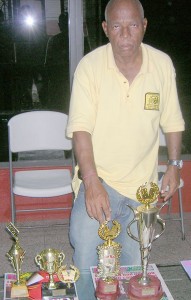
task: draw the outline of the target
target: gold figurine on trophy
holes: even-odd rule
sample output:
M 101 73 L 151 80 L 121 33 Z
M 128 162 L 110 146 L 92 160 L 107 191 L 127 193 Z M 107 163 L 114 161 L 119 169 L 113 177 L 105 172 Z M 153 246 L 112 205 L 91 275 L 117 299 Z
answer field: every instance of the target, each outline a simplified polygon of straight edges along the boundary
M 105 221 L 99 228 L 98 233 L 101 239 L 103 239 L 105 242 L 97 247 L 99 264 L 98 262 L 98 274 L 99 278 L 96 290 L 96 296 L 101 299 L 109 299 L 113 300 L 117 298 L 119 291 L 118 281 L 115 277 L 119 274 L 120 266 L 119 260 L 121 251 L 121 245 L 113 241 L 120 233 L 121 229 L 121 225 L 114 219 L 112 222 L 112 228 L 108 227 L 108 221 Z
M 24 280 L 21 280 L 21 266 L 24 258 L 25 252 L 21 247 L 18 239 L 19 231 L 15 226 L 15 225 L 10 222 L 6 227 L 7 230 L 10 234 L 13 240 L 13 244 L 11 248 L 7 253 L 6 255 L 7 255 L 16 273 L 16 278 L 17 278 L 16 282 L 14 282 L 11 288 L 11 298 L 18 297 L 28 297 L 28 290 L 26 284 Z
M 160 218 L 159 214 L 160 210 L 167 204 L 165 202 L 160 209 L 153 204 L 152 203 L 156 201 L 159 194 L 159 189 L 157 184 L 151 182 L 150 185 L 146 183 L 138 188 L 136 196 L 141 205 L 136 208 L 136 209 L 128 205 L 134 212 L 134 219 L 128 224 L 127 231 L 130 237 L 139 242 L 140 246 L 141 258 L 142 270 L 142 274 L 132 277 L 128 285 L 128 296 L 130 296 L 130 299 L 148 299 L 156 300 L 162 297 L 163 292 L 160 281 L 156 276 L 150 275 L 147 274 L 148 265 L 152 244 L 153 241 L 157 239 L 161 236 L 165 229 L 165 221 Z M 134 236 L 131 232 L 131 225 L 137 221 L 138 237 Z M 155 231 L 157 222 L 161 225 L 161 232 L 155 235 Z

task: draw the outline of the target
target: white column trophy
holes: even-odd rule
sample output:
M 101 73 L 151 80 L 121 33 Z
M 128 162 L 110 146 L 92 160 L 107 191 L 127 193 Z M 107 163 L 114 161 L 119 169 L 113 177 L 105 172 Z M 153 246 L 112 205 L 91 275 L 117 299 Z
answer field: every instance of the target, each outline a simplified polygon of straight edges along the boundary
M 139 187 L 136 194 L 138 201 L 143 204 L 139 206 L 136 209 L 128 205 L 134 212 L 134 219 L 128 224 L 127 231 L 130 237 L 132 238 L 140 244 L 141 259 L 142 269 L 142 274 L 137 275 L 131 278 L 129 282 L 128 289 L 128 295 L 131 299 L 136 300 L 140 299 L 155 300 L 161 299 L 163 292 L 160 280 L 156 276 L 147 274 L 148 265 L 152 244 L 153 241 L 157 239 L 161 236 L 165 229 L 165 221 L 160 218 L 159 214 L 160 210 L 167 204 L 165 202 L 160 209 L 150 203 L 155 202 L 159 194 L 159 190 L 158 186 L 154 183 L 150 183 L 150 185 L 147 183 Z M 136 222 L 137 223 L 138 233 L 138 237 L 134 236 L 131 232 L 131 225 Z M 157 222 L 161 225 L 161 232 L 155 235 L 155 231 Z M 151 187 L 148 192 L 148 188 Z
M 98 276 L 100 277 L 97 284 L 96 293 L 96 297 L 102 300 L 115 300 L 119 294 L 119 284 L 116 278 L 118 274 L 120 269 L 120 265 L 119 261 L 121 250 L 121 245 L 113 241 L 119 234 L 121 230 L 121 225 L 115 220 L 113 220 L 112 223 L 113 224 L 111 228 L 108 227 L 108 223 L 106 220 L 99 228 L 98 233 L 101 239 L 105 240 L 105 242 L 97 247 L 98 254 L 99 258 L 98 269 Z

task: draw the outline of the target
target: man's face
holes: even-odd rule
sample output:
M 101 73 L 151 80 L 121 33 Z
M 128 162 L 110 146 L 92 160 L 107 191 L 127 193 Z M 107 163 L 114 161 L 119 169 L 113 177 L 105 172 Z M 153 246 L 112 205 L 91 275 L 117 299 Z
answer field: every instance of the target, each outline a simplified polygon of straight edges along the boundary
M 106 23 L 105 20 L 102 24 L 103 29 L 106 35 L 111 43 L 114 54 L 114 56 L 125 57 L 131 58 L 138 53 L 140 45 L 143 39 L 147 24 L 147 20 L 142 17 L 141 11 L 137 7 L 137 6 L 130 1 L 122 1 L 117 3 L 110 8 L 108 12 L 108 18 Z

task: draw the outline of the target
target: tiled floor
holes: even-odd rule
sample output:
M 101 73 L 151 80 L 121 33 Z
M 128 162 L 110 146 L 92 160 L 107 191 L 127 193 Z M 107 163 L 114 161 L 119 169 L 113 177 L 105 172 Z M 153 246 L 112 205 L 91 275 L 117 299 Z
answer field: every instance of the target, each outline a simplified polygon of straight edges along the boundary
M 176 221 L 166 220 L 166 227 L 165 231 L 158 240 L 154 241 L 152 250 L 151 255 L 151 262 L 155 263 L 159 265 L 163 265 L 167 264 L 169 265 L 174 264 L 178 264 L 182 260 L 191 259 L 191 214 L 188 213 L 184 214 L 185 236 L 185 241 L 182 240 L 182 236 L 180 222 Z
M 22 271 L 34 271 L 38 269 L 34 260 L 35 256 L 44 249 L 49 248 L 54 248 L 64 252 L 66 257 L 64 262 L 67 264 L 72 264 L 72 253 L 73 251 L 70 245 L 68 237 L 68 232 L 69 224 L 67 220 L 63 226 L 51 226 L 47 228 L 42 227 L 26 229 L 19 229 L 19 238 L 21 247 L 26 251 L 22 267 Z M 191 214 L 185 214 L 185 227 L 186 239 L 182 242 L 181 235 L 180 225 L 179 221 L 166 221 L 166 229 L 163 235 L 157 240 L 153 244 L 150 261 L 151 262 L 161 265 L 170 264 L 178 264 L 182 260 L 187 259 L 191 259 Z M 2 275 L 6 272 L 10 272 L 13 270 L 6 255 L 6 254 L 10 249 L 12 245 L 12 241 L 9 234 L 5 229 L 7 224 L 1 223 L 0 226 L 0 275 Z

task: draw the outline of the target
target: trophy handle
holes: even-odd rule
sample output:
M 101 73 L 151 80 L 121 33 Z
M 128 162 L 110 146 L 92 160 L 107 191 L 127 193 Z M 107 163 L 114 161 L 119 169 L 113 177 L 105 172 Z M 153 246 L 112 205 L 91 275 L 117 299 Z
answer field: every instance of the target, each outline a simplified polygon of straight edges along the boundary
M 167 200 L 167 201 L 163 203 L 163 206 L 162 204 L 158 211 L 160 214 L 161 209 L 166 205 L 170 203 L 168 202 L 171 200 Z
M 132 210 L 134 214 L 134 218 L 129 224 L 127 227 L 127 232 L 129 236 L 135 240 L 135 241 L 139 242 L 141 241 L 137 238 L 139 237 L 134 236 L 131 232 L 130 228 L 132 224 L 138 221 L 138 218 L 136 212 L 137 212 L 136 209 L 135 209 L 128 204 L 126 205 Z
M 162 231 L 153 238 L 153 241 L 159 238 L 163 233 L 165 229 L 166 224 L 164 220 L 158 215 L 157 216 L 157 222 L 160 223 L 161 227 L 162 227 Z
M 135 240 L 135 241 L 139 242 L 141 241 L 137 238 L 139 237 L 134 236 L 131 232 L 130 228 L 133 223 L 137 222 L 136 218 L 134 218 L 129 224 L 127 227 L 127 232 L 129 236 Z
M 165 202 L 160 208 L 157 215 L 157 222 L 161 224 L 162 230 L 162 231 L 153 238 L 153 241 L 160 237 L 163 233 L 164 232 L 166 223 L 165 222 L 159 215 L 159 213 L 163 207 L 169 203 L 169 200 Z
M 38 254 L 37 256 L 36 254 L 35 261 L 38 266 L 40 266 L 40 268 L 44 270 L 43 266 L 42 268 L 41 260 L 41 258 L 42 260 L 41 255 Z
M 62 252 L 60 252 L 58 256 L 59 260 L 59 268 L 61 266 L 63 261 L 64 261 L 65 258 L 65 254 Z

